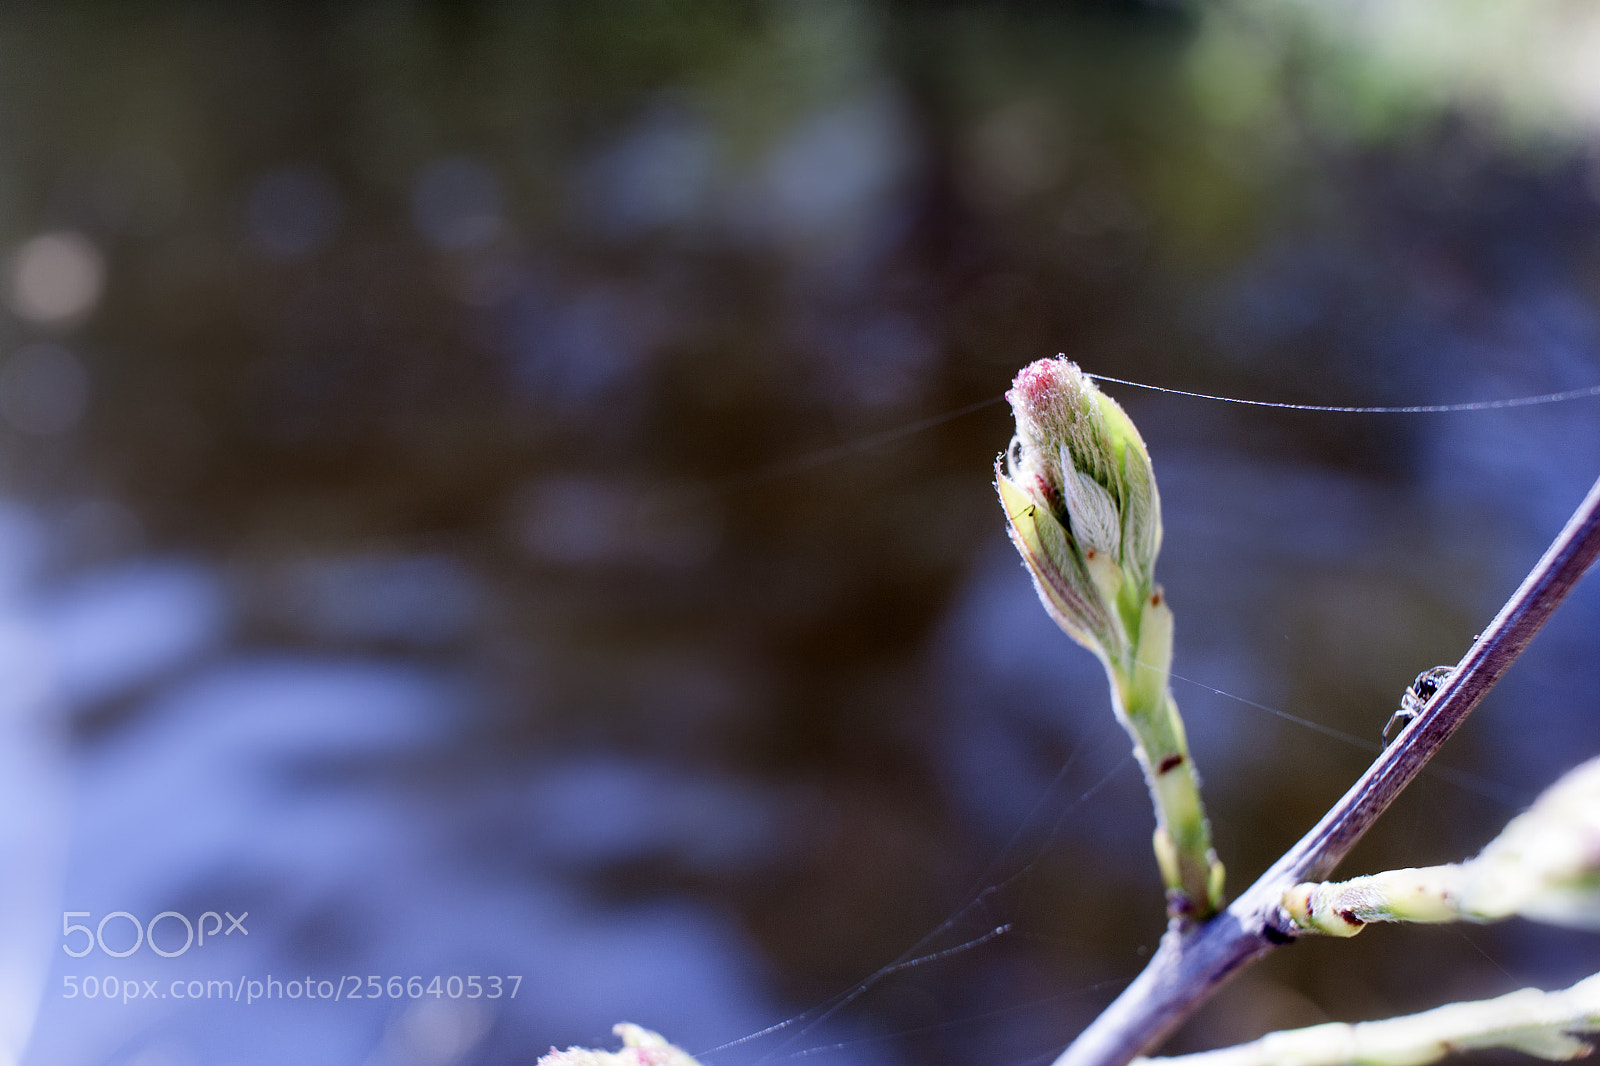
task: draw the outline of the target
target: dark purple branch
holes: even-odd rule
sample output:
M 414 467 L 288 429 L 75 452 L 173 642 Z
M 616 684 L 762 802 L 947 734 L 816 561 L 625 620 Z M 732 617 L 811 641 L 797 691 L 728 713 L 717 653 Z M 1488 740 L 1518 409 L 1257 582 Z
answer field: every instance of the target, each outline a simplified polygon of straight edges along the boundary
M 1170 929 L 1146 969 L 1056 1060 L 1055 1066 L 1121 1066 L 1155 1047 L 1237 972 L 1295 936 L 1280 903 L 1285 890 L 1298 882 L 1325 879 L 1396 796 L 1415 777 L 1503 674 L 1600 553 L 1600 483 L 1599 479 L 1542 558 L 1419 715 L 1316 826 L 1221 914 L 1188 930 Z

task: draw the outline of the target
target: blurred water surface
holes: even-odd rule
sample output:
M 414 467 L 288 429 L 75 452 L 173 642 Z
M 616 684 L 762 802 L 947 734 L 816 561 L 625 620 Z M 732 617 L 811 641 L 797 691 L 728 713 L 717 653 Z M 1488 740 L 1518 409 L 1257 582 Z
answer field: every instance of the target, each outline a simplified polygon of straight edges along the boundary
M 528 1063 L 549 1045 L 606 1044 L 617 1020 L 653 1027 L 719 1066 L 809 1058 L 848 1064 L 1043 1063 L 1140 969 L 1162 928 L 1148 804 L 1092 660 L 1052 628 L 1004 536 L 989 465 L 1011 434 L 1001 392 L 1024 363 L 1063 351 L 1091 371 L 1209 393 L 1315 404 L 1440 404 L 1550 392 L 1600 383 L 1600 100 L 1583 50 L 1600 26 L 1585 10 L 1543 2 L 1462 14 L 1429 0 L 1335 13 L 1296 3 L 999 5 L 814 2 L 283 5 L 101 4 L 81 1 L 0 12 L 0 731 L 0 1063 Z M 1459 414 L 1357 416 L 1241 407 L 1110 386 L 1147 435 L 1166 505 L 1161 579 L 1177 612 L 1176 686 L 1233 886 L 1245 885 L 1342 793 L 1372 755 L 1257 705 L 1375 742 L 1409 679 L 1463 652 L 1600 472 L 1596 402 Z M 1347 863 L 1348 873 L 1463 858 L 1559 772 L 1600 749 L 1600 593 L 1590 579 L 1441 758 L 1485 784 L 1421 780 Z M 1173 1041 L 1190 1050 L 1319 1020 L 1375 1017 L 1592 973 L 1600 941 L 1517 923 L 1490 929 L 1398 929 L 1282 952 L 1232 986 Z M 153 945 L 176 952 L 184 919 L 249 912 L 243 927 L 166 958 L 131 930 L 166 911 Z M 910 957 L 839 1009 L 742 1041 Z M 187 993 L 270 978 L 299 989 L 249 1003 Z M 496 999 L 464 989 L 502 975 Z

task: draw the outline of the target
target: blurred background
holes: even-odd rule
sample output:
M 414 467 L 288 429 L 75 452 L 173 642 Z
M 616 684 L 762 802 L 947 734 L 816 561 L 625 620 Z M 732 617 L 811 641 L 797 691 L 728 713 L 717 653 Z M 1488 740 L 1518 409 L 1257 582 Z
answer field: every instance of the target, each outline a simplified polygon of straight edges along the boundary
M 710 1065 L 1046 1063 L 1140 969 L 1164 926 L 1151 814 L 1093 658 L 1055 631 L 1007 540 L 990 480 L 1011 432 L 1004 388 L 1032 360 L 1064 351 L 1086 370 L 1206 393 L 1309 404 L 1437 405 L 1600 384 L 1600 11 L 1562 2 L 936 4 L 793 0 L 9 6 L 0 15 L 0 1060 L 33 1064 L 528 1064 L 553 1043 L 610 1046 L 619 1020 L 659 1029 Z M 1349 415 L 1250 408 L 1111 386 L 1149 440 L 1167 511 L 1159 570 L 1178 619 L 1175 686 L 1237 891 L 1298 837 L 1362 770 L 1405 686 L 1422 668 L 1457 661 L 1600 473 L 1600 400 L 1463 414 Z M 1592 576 L 1343 872 L 1459 860 L 1563 770 L 1600 750 L 1600 584 Z M 1301 943 L 1246 973 L 1170 1045 L 1175 1051 L 1241 1041 L 1276 1027 L 1378 1017 L 1530 985 L 1557 987 L 1597 969 L 1600 939 L 1517 923 L 1374 931 L 1352 942 Z M 259 1002 L 173 998 L 172 981 L 504 976 L 506 994 Z M 146 947 L 128 923 L 246 911 L 245 933 Z

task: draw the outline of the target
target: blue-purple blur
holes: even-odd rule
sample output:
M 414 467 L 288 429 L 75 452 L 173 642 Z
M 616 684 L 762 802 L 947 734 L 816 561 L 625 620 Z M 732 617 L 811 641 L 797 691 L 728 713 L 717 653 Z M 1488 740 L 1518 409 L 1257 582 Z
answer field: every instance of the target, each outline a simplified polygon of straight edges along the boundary
M 1404 405 L 1527 396 L 1600 383 L 1600 109 L 1593 69 L 1596 16 L 1581 4 L 1306 3 L 930 5 L 834 0 L 121 5 L 72 1 L 0 9 L 0 1064 L 527 1064 L 552 1044 L 606 1045 L 614 1021 L 642 1023 L 698 1054 L 810 1009 L 904 959 L 846 1004 L 703 1057 L 708 1064 L 1017 1065 L 1046 1061 L 1140 968 L 1164 923 L 1148 805 L 1094 660 L 1055 630 L 1008 543 L 989 479 L 1012 429 L 1001 395 L 1020 366 L 1062 351 L 1088 371 L 1230 396 L 1317 404 Z M 1158 576 L 1176 613 L 1175 684 L 1232 888 L 1246 884 L 1356 778 L 1411 677 L 1462 654 L 1600 471 L 1600 400 L 1444 415 L 1347 415 L 1241 407 L 1108 386 L 1147 438 L 1166 511 Z M 1424 778 L 1342 868 L 1345 875 L 1464 858 L 1561 771 L 1600 750 L 1600 583 L 1591 577 Z M 1593 972 L 1600 939 L 1521 923 L 1486 929 L 1389 929 L 1284 951 L 1228 988 L 1172 1045 L 1193 1050 L 1323 1019 L 1367 1019 Z

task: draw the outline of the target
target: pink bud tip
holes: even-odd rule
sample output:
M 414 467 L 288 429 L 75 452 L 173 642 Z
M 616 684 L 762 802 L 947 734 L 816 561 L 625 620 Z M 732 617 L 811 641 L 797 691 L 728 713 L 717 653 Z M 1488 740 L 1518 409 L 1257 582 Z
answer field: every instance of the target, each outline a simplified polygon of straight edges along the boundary
M 1022 404 L 1030 408 L 1035 409 L 1048 405 L 1054 396 L 1060 377 L 1060 359 L 1041 359 L 1022 369 L 1014 379 L 1012 388 L 1007 394 L 1007 398 L 1013 405 Z

